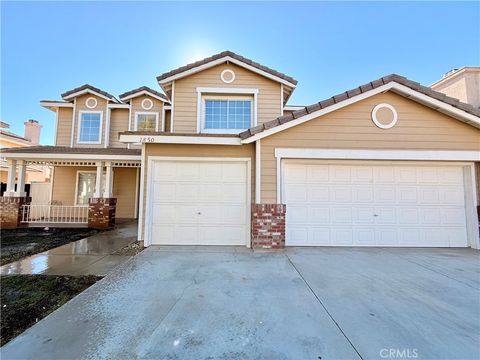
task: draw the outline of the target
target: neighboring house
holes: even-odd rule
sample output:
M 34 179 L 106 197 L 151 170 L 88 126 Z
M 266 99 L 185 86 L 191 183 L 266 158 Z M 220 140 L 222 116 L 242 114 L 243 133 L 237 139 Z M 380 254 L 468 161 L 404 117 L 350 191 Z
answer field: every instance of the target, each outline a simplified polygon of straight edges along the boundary
M 139 218 L 138 239 L 149 245 L 241 245 L 257 247 L 310 246 L 392 246 L 479 247 L 477 208 L 478 179 L 473 168 L 480 160 L 480 110 L 398 75 L 389 75 L 306 107 L 293 107 L 286 104 L 297 84 L 293 78 L 230 52 L 224 52 L 158 76 L 157 80 L 165 95 L 145 86 L 116 97 L 88 84 L 62 94 L 63 101 L 41 101 L 42 105 L 57 113 L 57 130 L 55 146 L 15 150 L 4 154 L 7 158 L 30 163 L 45 162 L 55 166 L 52 198 L 70 206 L 85 206 L 90 202 L 90 221 L 109 223 L 114 207 L 118 217 Z
M 464 68 L 452 70 L 445 74 L 442 79 L 431 85 L 432 89 L 440 92 L 457 99 L 462 102 L 467 103 L 477 108 L 480 108 L 480 67 L 462 67 Z
M 21 136 L 9 131 L 10 125 L 7 123 L 0 121 L 0 149 L 25 147 L 29 147 L 39 145 L 41 125 L 35 120 L 30 119 L 24 123 L 25 129 L 24 136 Z M 26 170 L 26 183 L 29 184 L 33 182 L 44 182 L 49 181 L 49 169 L 42 166 L 28 166 Z M 8 166 L 6 160 L 2 158 L 0 161 L 0 169 L 1 183 L 7 183 L 7 178 Z

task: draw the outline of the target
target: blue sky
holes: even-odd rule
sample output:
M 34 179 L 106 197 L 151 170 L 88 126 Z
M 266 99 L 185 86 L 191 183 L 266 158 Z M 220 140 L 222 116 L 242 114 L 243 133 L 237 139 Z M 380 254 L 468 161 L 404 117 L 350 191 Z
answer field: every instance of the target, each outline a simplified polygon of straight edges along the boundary
M 390 73 L 398 73 L 426 85 L 430 84 L 452 68 L 480 64 L 480 2 L 365 2 L 294 2 L 194 3 L 136 2 L 1 2 L 1 120 L 10 123 L 13 131 L 23 134 L 23 122 L 29 118 L 38 119 L 43 125 L 41 142 L 45 144 L 53 144 L 55 114 L 39 106 L 40 99 L 60 99 L 60 93 L 86 83 L 99 87 L 115 95 L 143 85 L 159 89 L 154 77 L 166 71 L 224 50 L 231 50 L 296 78 L 299 82 L 290 104 L 310 104 Z

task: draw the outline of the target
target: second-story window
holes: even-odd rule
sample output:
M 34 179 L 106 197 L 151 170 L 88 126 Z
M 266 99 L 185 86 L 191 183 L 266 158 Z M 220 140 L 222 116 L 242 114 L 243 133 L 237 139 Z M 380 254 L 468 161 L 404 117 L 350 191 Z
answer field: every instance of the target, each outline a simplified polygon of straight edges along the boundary
M 102 120 L 102 112 L 98 111 L 94 112 L 81 111 L 79 114 L 78 135 L 78 143 L 91 144 L 101 144 Z
M 156 131 L 157 127 L 158 115 L 158 113 L 151 113 L 144 112 L 140 113 L 136 113 L 136 131 Z
M 221 132 L 236 133 L 251 127 L 252 119 L 252 100 L 247 98 L 232 98 L 220 99 L 204 99 L 204 121 L 203 132 Z

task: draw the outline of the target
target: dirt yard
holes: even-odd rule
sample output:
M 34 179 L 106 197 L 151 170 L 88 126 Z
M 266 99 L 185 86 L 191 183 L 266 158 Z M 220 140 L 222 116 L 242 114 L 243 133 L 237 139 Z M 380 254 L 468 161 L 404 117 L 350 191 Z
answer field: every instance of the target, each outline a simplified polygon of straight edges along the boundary
M 1 230 L 0 253 L 1 251 L 0 266 L 37 253 L 42 252 L 67 243 L 85 238 L 100 232 L 100 230 L 85 228 L 50 228 L 48 231 L 41 228 L 22 228 L 9 230 L 5 229 Z
M 1 329 L 0 327 L 1 338 L 0 345 L 2 346 L 7 342 L 64 304 L 73 297 L 98 281 L 102 277 L 90 276 L 82 276 L 78 277 L 66 276 L 24 275 L 8 276 L 1 277 L 1 300 L 0 304 L 1 308 Z

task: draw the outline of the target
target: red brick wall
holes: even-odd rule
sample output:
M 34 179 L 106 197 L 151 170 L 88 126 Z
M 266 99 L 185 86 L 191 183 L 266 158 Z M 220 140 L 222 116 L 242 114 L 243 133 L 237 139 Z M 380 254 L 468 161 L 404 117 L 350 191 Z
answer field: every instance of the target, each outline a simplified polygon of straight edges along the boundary
M 113 227 L 115 224 L 115 217 L 117 198 L 91 198 L 89 202 L 88 227 L 99 229 L 105 229 Z
M 286 205 L 282 204 L 252 204 L 252 221 L 251 225 L 252 229 L 251 239 L 252 239 L 252 248 L 285 248 L 285 225 Z
M 0 197 L 0 227 L 4 229 L 10 229 L 19 227 L 21 225 L 22 213 L 22 205 L 28 205 L 31 201 L 31 197 Z

